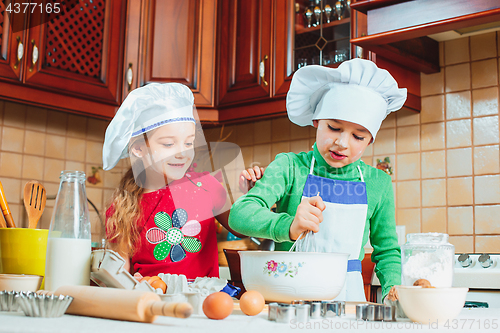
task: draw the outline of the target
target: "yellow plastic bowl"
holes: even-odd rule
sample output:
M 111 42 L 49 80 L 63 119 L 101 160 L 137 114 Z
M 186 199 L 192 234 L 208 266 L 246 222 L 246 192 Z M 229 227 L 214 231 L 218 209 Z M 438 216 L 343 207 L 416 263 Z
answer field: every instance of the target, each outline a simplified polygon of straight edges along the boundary
M 20 274 L 45 276 L 45 268 L 48 230 L 44 229 L 12 228 L 0 228 L 0 273 L 7 274 Z M 43 281 L 41 286 L 43 289 Z

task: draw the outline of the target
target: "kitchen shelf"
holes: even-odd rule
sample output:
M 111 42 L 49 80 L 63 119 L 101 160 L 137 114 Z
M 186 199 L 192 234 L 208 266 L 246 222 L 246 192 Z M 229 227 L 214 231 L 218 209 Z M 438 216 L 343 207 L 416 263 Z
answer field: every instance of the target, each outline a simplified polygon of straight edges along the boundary
M 351 20 L 350 17 L 339 20 L 336 20 L 332 22 L 328 23 L 325 23 L 322 25 L 323 29 L 331 28 L 332 27 L 347 24 L 349 24 Z M 298 29 L 295 30 L 295 34 L 298 35 L 302 34 L 319 30 L 321 28 L 321 24 L 317 26 L 308 28 L 306 27 Z

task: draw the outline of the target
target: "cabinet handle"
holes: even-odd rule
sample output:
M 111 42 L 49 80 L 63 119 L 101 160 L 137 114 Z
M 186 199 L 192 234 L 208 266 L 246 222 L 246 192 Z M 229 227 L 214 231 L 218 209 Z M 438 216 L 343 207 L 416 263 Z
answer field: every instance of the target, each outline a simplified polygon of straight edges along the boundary
M 17 56 L 16 62 L 14 65 L 14 69 L 18 69 L 20 63 L 23 57 L 24 53 L 24 47 L 20 37 L 18 35 L 16 39 L 18 41 Z
M 128 68 L 126 74 L 126 79 L 128 86 L 128 90 L 130 91 L 132 87 L 133 77 L 133 70 L 132 68 L 133 64 L 131 63 L 129 63 Z
M 34 39 L 32 39 L 31 42 L 33 46 L 32 57 L 32 63 L 29 69 L 30 72 L 32 72 L 36 64 L 39 57 L 39 52 Z
M 262 61 L 260 62 L 259 71 L 260 79 L 261 77 L 263 84 L 264 82 L 264 86 L 268 86 L 268 82 L 264 79 L 265 75 L 265 65 L 264 61 L 269 59 L 268 55 L 265 55 Z

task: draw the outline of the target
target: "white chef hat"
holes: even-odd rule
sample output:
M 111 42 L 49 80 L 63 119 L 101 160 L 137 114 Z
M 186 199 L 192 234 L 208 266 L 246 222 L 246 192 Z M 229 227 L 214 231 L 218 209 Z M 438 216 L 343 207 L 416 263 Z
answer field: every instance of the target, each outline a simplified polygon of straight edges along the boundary
M 406 88 L 399 89 L 397 83 L 388 71 L 379 68 L 371 61 L 356 58 L 343 62 L 337 69 L 320 66 L 308 66 L 301 68 L 294 73 L 286 102 L 289 119 L 294 123 L 301 126 L 313 125 L 313 120 L 326 119 L 337 119 L 352 122 L 363 126 L 371 133 L 374 140 L 384 118 L 391 112 L 399 110 L 403 105 L 407 96 Z
M 107 128 L 103 148 L 103 170 L 110 170 L 117 164 L 120 159 L 128 157 L 128 145 L 131 138 L 142 134 L 164 125 L 179 122 L 191 122 L 196 123 L 193 113 L 194 99 L 192 92 L 187 86 L 179 83 L 152 83 L 136 89 L 129 93 Z

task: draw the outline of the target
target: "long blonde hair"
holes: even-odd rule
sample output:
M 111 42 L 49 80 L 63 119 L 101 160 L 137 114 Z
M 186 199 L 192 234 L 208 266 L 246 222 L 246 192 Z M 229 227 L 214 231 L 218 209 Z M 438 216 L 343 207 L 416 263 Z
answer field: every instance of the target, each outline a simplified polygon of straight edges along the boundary
M 110 209 L 111 215 L 107 217 L 106 223 L 107 237 L 108 242 L 114 250 L 131 256 L 136 252 L 139 245 L 139 238 L 140 232 L 138 222 L 142 217 L 142 212 L 140 202 L 142 195 L 144 192 L 143 184 L 145 180 L 145 174 L 135 177 L 131 166 L 122 178 L 118 187 L 114 192 L 110 203 L 107 208 Z M 132 139 L 128 146 L 130 147 L 135 143 L 141 141 L 148 143 L 145 135 L 144 135 Z M 142 163 L 142 161 L 137 159 L 131 163 Z

